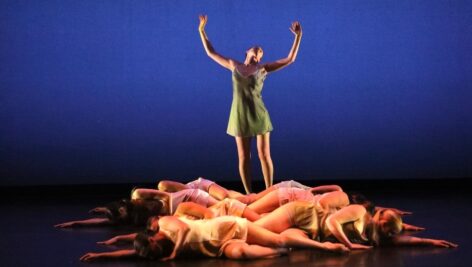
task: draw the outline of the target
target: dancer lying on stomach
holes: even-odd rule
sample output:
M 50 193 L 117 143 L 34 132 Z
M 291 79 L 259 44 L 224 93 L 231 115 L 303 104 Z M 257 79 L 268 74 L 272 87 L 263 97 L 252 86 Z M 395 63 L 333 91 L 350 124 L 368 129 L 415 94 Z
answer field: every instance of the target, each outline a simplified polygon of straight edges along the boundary
M 301 189 L 306 191 L 310 191 L 313 195 L 326 193 L 336 191 L 343 191 L 341 187 L 337 185 L 324 185 L 312 187 L 304 185 L 294 180 L 286 180 L 273 185 L 266 189 L 256 194 L 250 194 L 243 197 L 237 198 L 242 202 L 250 204 L 262 198 L 273 191 L 277 191 L 278 189 L 287 188 L 294 188 Z
M 212 197 L 206 192 L 196 189 L 188 189 L 173 193 L 162 192 L 154 189 L 133 189 L 131 196 L 131 200 L 124 199 L 120 201 L 112 203 L 104 207 L 98 207 L 91 210 L 91 213 L 104 215 L 107 217 L 97 217 L 89 219 L 68 222 L 55 225 L 55 227 L 64 228 L 62 227 L 81 226 L 104 225 L 131 224 L 138 225 L 144 225 L 149 217 L 157 215 L 169 215 L 173 214 L 179 203 L 189 201 L 197 203 L 204 206 L 210 206 L 216 204 L 218 201 Z
M 345 207 L 327 217 L 326 222 L 320 224 L 322 240 L 337 240 L 341 242 L 351 249 L 356 248 L 367 249 L 373 246 L 396 245 L 396 246 L 405 245 L 428 245 L 442 247 L 454 248 L 458 245 L 448 241 L 399 235 L 402 231 L 402 218 L 398 213 L 390 209 L 382 209 L 378 210 L 373 214 L 369 213 L 363 205 L 353 204 Z
M 225 256 L 231 259 L 251 259 L 273 257 L 286 252 L 285 248 L 296 247 L 318 249 L 336 252 L 348 252 L 347 248 L 341 244 L 335 244 L 328 242 L 322 243 L 292 234 L 288 231 L 281 234 L 274 233 L 242 218 L 231 216 L 224 216 L 206 220 L 192 220 L 170 216 L 164 216 L 159 221 L 159 231 L 151 236 L 138 235 L 134 243 L 134 249 L 100 253 L 88 253 L 81 257 L 82 261 L 87 261 L 99 258 L 110 258 L 136 256 L 154 259 L 169 260 L 186 253 L 196 253 L 211 257 L 218 257 Z
M 208 208 L 193 202 L 184 202 L 179 204 L 173 216 L 184 217 L 192 219 L 209 219 L 224 216 L 233 216 L 243 218 L 245 218 L 250 221 L 255 221 L 260 218 L 260 215 L 251 210 L 244 204 L 234 199 L 226 199 Z M 132 234 L 119 235 L 105 241 L 97 242 L 99 244 L 110 245 L 121 242 L 133 242 L 138 233 L 130 233 Z M 154 232 L 159 230 L 159 216 L 154 216 L 149 218 L 145 230 Z
M 322 194 L 318 194 L 314 195 L 311 190 L 307 190 L 296 188 L 290 188 L 285 187 L 281 188 L 275 189 L 269 192 L 261 198 L 247 206 L 259 214 L 267 213 L 272 211 L 284 204 L 297 200 L 311 202 L 315 203 L 319 202 L 323 203 L 323 199 L 328 199 L 327 203 L 333 203 L 337 201 L 339 202 L 334 206 L 344 206 L 349 204 L 349 200 L 347 194 L 342 191 L 334 191 Z
M 236 191 L 230 190 L 225 188 L 213 181 L 200 177 L 195 180 L 185 184 L 175 181 L 163 180 L 158 183 L 158 190 L 166 192 L 175 192 L 187 189 L 199 189 L 204 191 L 208 193 L 213 197 L 218 200 L 222 200 L 226 198 L 230 198 L 235 199 L 243 197 L 244 195 Z

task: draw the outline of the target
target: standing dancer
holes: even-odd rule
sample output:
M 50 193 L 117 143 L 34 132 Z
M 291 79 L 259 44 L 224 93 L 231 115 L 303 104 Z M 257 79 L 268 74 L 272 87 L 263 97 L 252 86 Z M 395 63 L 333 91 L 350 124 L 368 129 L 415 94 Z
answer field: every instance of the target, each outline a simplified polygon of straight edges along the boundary
M 261 64 L 260 61 L 263 55 L 262 47 L 256 46 L 249 48 L 246 52 L 246 57 L 244 63 L 225 57 L 216 52 L 209 40 L 204 30 L 207 20 L 207 15 L 199 15 L 200 22 L 199 31 L 203 45 L 208 56 L 222 66 L 232 71 L 233 93 L 233 98 L 227 131 L 228 134 L 235 137 L 236 141 L 239 161 L 239 171 L 246 193 L 251 193 L 252 189 L 251 183 L 252 179 L 250 163 L 250 152 L 251 140 L 253 136 L 257 136 L 257 146 L 266 188 L 272 185 L 274 169 L 270 153 L 270 143 L 269 141 L 270 133 L 273 129 L 269 114 L 262 100 L 261 92 L 267 73 L 275 71 L 287 66 L 295 61 L 298 51 L 302 35 L 302 30 L 299 22 L 293 22 L 290 28 L 295 37 L 292 47 L 287 57 L 278 60 L 274 62 Z

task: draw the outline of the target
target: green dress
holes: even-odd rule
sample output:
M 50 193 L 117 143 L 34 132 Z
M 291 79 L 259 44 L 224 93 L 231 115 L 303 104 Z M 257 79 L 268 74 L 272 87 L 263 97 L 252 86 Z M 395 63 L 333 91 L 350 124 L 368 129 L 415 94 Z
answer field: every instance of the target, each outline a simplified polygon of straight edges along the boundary
M 267 110 L 262 100 L 261 92 L 263 87 L 263 83 L 268 72 L 262 67 L 259 67 L 253 75 L 252 74 L 247 77 L 244 76 L 235 68 L 232 74 L 233 90 L 233 97 L 227 130 L 227 133 L 232 136 L 237 136 L 246 137 L 259 135 L 273 130 L 272 124 Z

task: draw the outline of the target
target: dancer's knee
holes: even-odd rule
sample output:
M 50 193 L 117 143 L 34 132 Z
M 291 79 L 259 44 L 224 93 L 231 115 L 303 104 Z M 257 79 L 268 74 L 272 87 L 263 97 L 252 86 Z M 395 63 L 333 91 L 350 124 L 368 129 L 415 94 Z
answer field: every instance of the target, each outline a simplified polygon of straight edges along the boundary
M 276 238 L 274 238 L 275 245 L 280 248 L 285 247 L 287 247 L 288 242 L 288 238 L 285 236 L 280 235 Z
M 239 162 L 242 163 L 246 163 L 250 160 L 251 156 L 251 154 L 249 153 L 245 154 L 247 153 L 239 153 L 238 156 Z
M 247 249 L 248 245 L 247 244 L 239 243 L 234 243 L 236 244 L 231 244 L 225 247 L 224 252 L 225 256 L 230 259 L 246 259 L 247 257 Z
M 267 161 L 271 160 L 271 157 L 270 152 L 262 150 L 259 150 L 258 152 L 258 156 L 261 161 Z

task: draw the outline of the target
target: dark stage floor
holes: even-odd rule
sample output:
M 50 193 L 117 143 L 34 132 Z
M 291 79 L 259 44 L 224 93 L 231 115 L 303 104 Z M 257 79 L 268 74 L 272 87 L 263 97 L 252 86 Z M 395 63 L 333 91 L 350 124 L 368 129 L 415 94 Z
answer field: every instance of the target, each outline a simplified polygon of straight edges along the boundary
M 117 228 L 97 227 L 91 228 L 53 229 L 54 224 L 74 219 L 88 218 L 87 211 L 91 208 L 122 196 L 116 193 L 108 193 L 99 197 L 89 191 L 85 192 L 74 191 L 67 187 L 61 195 L 56 192 L 60 187 L 55 188 L 54 193 L 43 188 L 36 190 L 28 188 L 28 195 L 6 192 L 7 199 L 0 205 L 3 213 L 0 222 L 1 235 L 0 242 L 1 266 L 149 266 L 157 264 L 163 266 L 204 266 L 225 267 L 256 266 L 260 267 L 269 266 L 303 265 L 308 266 L 454 266 L 471 266 L 472 247 L 469 240 L 472 235 L 470 219 L 472 210 L 470 192 L 461 187 L 466 184 L 458 184 L 460 190 L 452 190 L 454 186 L 447 188 L 434 188 L 430 190 L 421 186 L 414 190 L 404 190 L 401 185 L 393 188 L 379 182 L 375 188 L 364 187 L 362 192 L 379 204 L 401 208 L 413 211 L 414 215 L 405 217 L 405 221 L 417 225 L 424 226 L 428 230 L 418 235 L 448 240 L 460 244 L 458 249 L 420 248 L 407 247 L 403 248 L 379 248 L 368 251 L 355 251 L 347 255 L 337 255 L 306 250 L 293 251 L 287 256 L 267 260 L 247 261 L 233 261 L 221 259 L 182 259 L 164 263 L 141 260 L 107 261 L 85 263 L 79 262 L 79 257 L 88 251 L 105 251 L 106 247 L 94 244 L 95 242 L 107 239 L 115 235 L 130 232 L 134 229 L 125 227 Z M 389 188 L 388 193 L 383 190 L 378 194 L 379 188 Z M 10 190 L 23 190 L 20 188 L 13 188 Z M 409 183 L 403 182 L 406 189 Z

